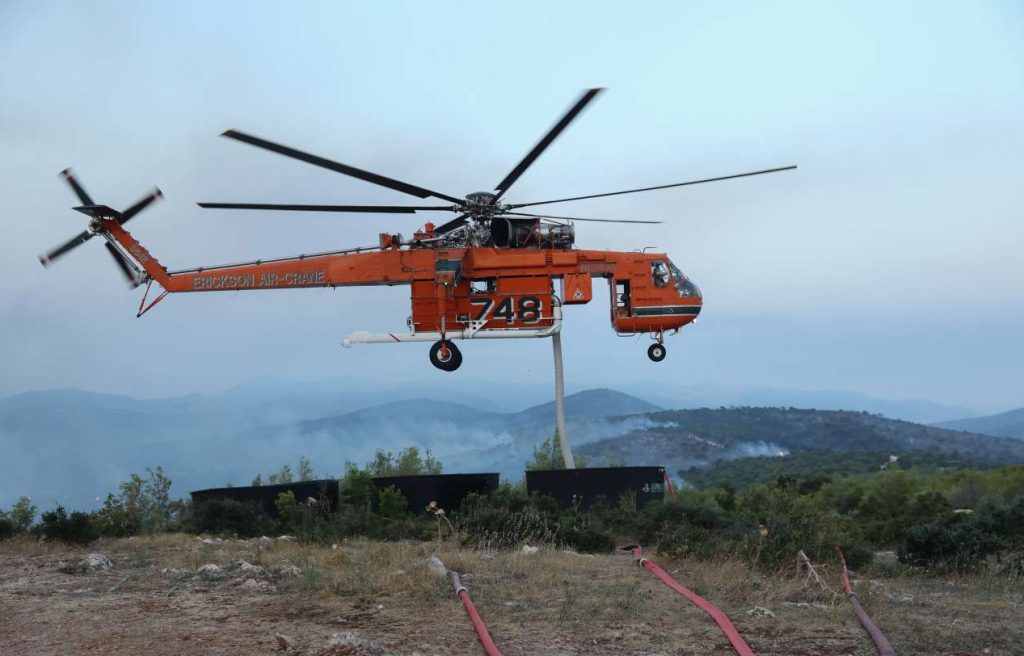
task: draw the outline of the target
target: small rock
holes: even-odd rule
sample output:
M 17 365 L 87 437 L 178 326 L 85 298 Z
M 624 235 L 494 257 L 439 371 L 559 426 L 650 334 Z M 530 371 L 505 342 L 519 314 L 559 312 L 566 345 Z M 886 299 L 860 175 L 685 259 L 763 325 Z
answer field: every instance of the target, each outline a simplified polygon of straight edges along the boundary
M 382 655 L 387 653 L 386 649 L 376 642 L 358 637 L 351 630 L 340 633 L 334 633 L 330 636 L 326 647 L 316 652 L 316 654 L 326 656 L 347 656 L 351 654 Z
M 280 541 L 293 541 L 296 539 L 294 536 L 288 535 L 282 535 L 277 538 Z
M 891 600 L 897 603 L 912 604 L 916 601 L 916 597 L 912 594 L 907 592 L 896 594 L 890 594 L 889 597 Z
M 264 591 L 269 589 L 270 585 L 267 581 L 252 579 L 251 578 L 246 580 L 240 585 L 244 589 L 254 591 Z
M 215 564 L 205 564 L 198 568 L 197 573 L 199 575 L 205 579 L 209 580 L 221 578 L 222 574 L 222 569 Z
M 524 555 L 533 555 L 539 551 L 539 547 L 532 546 L 527 544 L 524 544 L 521 550 Z
M 99 569 L 108 570 L 113 568 L 113 564 L 110 558 L 103 554 L 99 553 L 91 553 L 83 558 L 82 563 L 87 569 Z
M 289 564 L 285 564 L 277 567 L 276 572 L 279 576 L 287 576 L 292 577 L 297 576 L 301 573 L 301 569 L 297 566 Z
M 276 633 L 272 635 L 275 638 L 277 651 L 290 651 L 294 649 L 296 643 L 295 639 L 287 635 L 279 633 Z
M 272 538 L 265 536 L 261 536 L 259 539 L 260 542 L 271 542 L 272 540 Z
M 266 569 L 260 566 L 253 565 L 243 560 L 239 560 L 232 564 L 232 569 L 235 569 L 251 577 L 261 577 L 266 575 Z
M 447 570 L 443 562 L 434 555 L 432 555 L 427 561 L 428 568 L 432 574 L 439 578 L 447 578 Z
M 201 544 L 208 545 L 213 545 L 218 544 L 224 541 L 219 538 L 205 538 L 201 540 Z
M 775 618 L 775 613 L 767 608 L 756 606 L 746 612 L 746 614 L 752 616 L 756 617 L 760 617 Z

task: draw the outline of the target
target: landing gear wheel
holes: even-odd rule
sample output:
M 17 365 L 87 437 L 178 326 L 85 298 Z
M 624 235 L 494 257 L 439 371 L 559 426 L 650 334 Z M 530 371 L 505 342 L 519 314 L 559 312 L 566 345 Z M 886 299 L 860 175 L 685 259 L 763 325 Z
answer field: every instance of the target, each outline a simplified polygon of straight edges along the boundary
M 451 372 L 456 370 L 462 365 L 462 355 L 458 348 L 450 341 L 446 340 L 442 340 L 433 344 L 430 350 L 429 355 L 431 363 L 436 367 L 442 370 Z
M 651 361 L 658 362 L 663 361 L 667 353 L 666 348 L 661 344 L 656 343 L 649 346 L 647 353 Z

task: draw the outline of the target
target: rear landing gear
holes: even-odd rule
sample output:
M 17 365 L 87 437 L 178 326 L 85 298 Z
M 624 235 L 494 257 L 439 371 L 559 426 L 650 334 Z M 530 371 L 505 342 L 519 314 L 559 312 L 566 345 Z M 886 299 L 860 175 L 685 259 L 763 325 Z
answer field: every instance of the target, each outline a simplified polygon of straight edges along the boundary
M 655 343 L 649 347 L 647 352 L 649 359 L 655 362 L 659 362 L 665 359 L 667 352 L 665 346 L 659 343 Z
M 456 370 L 462 365 L 462 355 L 458 348 L 450 341 L 444 339 L 433 344 L 429 353 L 429 357 L 432 364 L 436 367 L 442 370 L 451 372 Z

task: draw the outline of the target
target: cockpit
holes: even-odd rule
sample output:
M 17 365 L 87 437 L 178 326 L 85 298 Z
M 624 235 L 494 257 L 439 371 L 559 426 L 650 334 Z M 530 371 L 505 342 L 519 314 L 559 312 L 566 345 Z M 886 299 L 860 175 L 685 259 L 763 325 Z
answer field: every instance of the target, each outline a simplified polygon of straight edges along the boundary
M 652 260 L 651 265 L 651 274 L 655 288 L 665 288 L 672 284 L 680 297 L 691 297 L 702 298 L 699 288 L 682 273 L 671 261 L 667 260 Z

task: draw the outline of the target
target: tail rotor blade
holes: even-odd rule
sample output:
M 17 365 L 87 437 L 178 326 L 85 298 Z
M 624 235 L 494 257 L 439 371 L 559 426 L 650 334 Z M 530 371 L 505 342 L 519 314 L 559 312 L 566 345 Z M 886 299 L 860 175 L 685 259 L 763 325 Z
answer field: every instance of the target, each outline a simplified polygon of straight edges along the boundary
M 159 188 L 155 188 L 152 192 L 121 213 L 120 217 L 117 219 L 120 224 L 124 224 L 141 211 L 153 202 L 163 197 L 163 195 Z
M 93 232 L 87 230 L 80 233 L 60 246 L 45 254 L 39 256 L 40 261 L 43 266 L 48 266 L 58 258 L 95 236 Z
M 61 175 L 72 188 L 74 192 L 84 206 L 93 205 L 94 202 L 84 189 L 78 182 L 70 168 L 61 171 Z
M 138 282 L 136 278 L 135 273 L 122 254 L 109 242 L 105 242 L 106 249 L 111 255 L 118 267 L 124 275 L 132 288 L 138 286 Z

